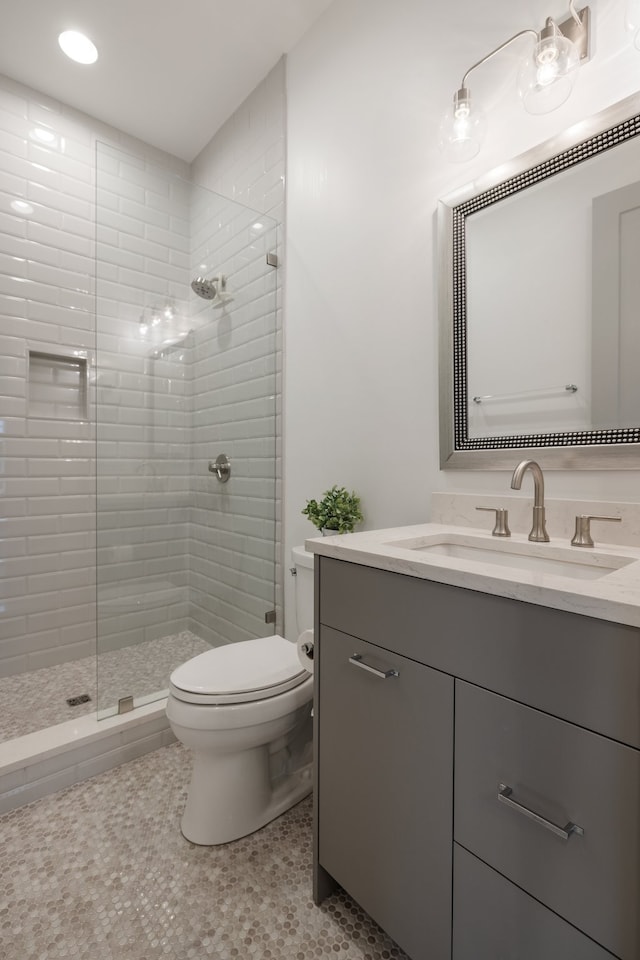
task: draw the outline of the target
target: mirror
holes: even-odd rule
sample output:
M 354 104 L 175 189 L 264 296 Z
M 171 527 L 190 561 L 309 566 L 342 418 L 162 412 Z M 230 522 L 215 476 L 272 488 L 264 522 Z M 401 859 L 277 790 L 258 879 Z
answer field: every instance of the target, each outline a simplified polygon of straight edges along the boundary
M 440 443 L 442 468 L 510 469 L 519 458 L 544 451 L 544 467 L 640 469 L 640 324 L 636 321 L 640 294 L 640 95 L 633 96 L 450 195 L 439 203 L 441 357 L 440 362 Z

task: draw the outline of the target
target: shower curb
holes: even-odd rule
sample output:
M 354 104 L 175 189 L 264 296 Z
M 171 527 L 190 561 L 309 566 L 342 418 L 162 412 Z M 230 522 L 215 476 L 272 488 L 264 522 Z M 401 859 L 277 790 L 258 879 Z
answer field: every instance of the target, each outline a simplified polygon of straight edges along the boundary
M 166 716 L 166 698 L 140 707 L 127 714 L 98 720 L 95 712 L 0 744 L 0 815 L 68 787 L 175 741 Z

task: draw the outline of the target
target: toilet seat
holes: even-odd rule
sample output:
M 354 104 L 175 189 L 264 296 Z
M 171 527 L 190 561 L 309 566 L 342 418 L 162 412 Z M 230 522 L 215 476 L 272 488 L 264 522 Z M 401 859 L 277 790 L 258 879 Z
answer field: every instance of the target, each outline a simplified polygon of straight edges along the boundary
M 296 646 L 279 635 L 232 643 L 206 651 L 183 664 L 171 673 L 169 685 L 172 695 L 183 702 L 207 705 L 233 704 L 256 701 L 274 697 L 298 686 L 309 676 L 299 661 Z

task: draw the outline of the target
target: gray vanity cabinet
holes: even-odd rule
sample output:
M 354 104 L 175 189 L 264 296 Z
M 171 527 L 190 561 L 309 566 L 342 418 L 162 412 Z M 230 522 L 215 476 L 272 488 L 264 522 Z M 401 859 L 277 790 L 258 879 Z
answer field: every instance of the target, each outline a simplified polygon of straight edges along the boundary
M 316 561 L 316 659 L 315 682 L 316 788 L 314 794 L 314 898 L 318 903 L 339 883 L 414 960 L 640 960 L 640 632 L 635 628 L 320 556 Z
M 379 647 L 323 626 L 318 652 L 319 691 L 318 716 L 318 856 L 319 862 L 412 958 L 448 956 L 451 926 L 451 887 L 442 880 L 451 876 L 452 760 L 453 732 L 453 678 Z

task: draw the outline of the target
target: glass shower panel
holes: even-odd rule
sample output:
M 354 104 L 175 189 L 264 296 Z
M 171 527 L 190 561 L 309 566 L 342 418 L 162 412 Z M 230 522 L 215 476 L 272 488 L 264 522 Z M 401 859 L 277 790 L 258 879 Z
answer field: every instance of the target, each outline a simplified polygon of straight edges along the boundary
M 218 296 L 210 303 L 195 295 L 192 300 L 193 353 L 192 382 L 191 509 L 189 630 L 214 646 L 273 633 L 275 612 L 276 476 L 276 382 L 277 336 L 276 269 L 267 263 L 267 254 L 277 251 L 276 221 L 201 188 L 192 189 L 192 274 L 216 279 Z M 230 481 L 222 484 L 208 466 L 221 454 L 229 458 L 231 467 Z
M 215 645 L 274 631 L 264 620 L 275 605 L 276 272 L 265 260 L 278 241 L 274 221 L 109 146 L 97 145 L 97 340 L 96 347 L 98 716 L 103 716 L 165 696 L 170 672 L 187 659 Z M 221 452 L 231 459 L 231 477 L 224 485 L 208 467 Z M 212 296 L 205 301 L 193 288 Z

